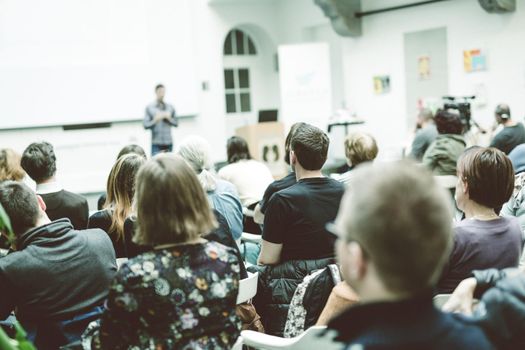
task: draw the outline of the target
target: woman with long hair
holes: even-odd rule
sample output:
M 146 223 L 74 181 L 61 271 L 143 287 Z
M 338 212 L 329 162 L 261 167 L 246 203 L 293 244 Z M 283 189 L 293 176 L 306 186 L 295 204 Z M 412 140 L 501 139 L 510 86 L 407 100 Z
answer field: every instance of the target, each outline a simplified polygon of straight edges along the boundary
M 137 229 L 134 238 L 138 244 L 152 246 L 154 250 L 139 255 L 122 265 L 110 289 L 107 304 L 108 310 L 102 315 L 98 339 L 102 349 L 230 349 L 240 333 L 240 322 L 235 313 L 235 307 L 239 283 L 239 263 L 232 249 L 215 242 L 205 240 L 201 237 L 215 228 L 217 224 L 201 185 L 193 171 L 182 158 L 171 154 L 161 154 L 148 161 L 140 170 L 137 179 Z
M 107 183 L 107 197 L 104 205 L 104 209 L 93 214 L 89 219 L 88 228 L 99 228 L 107 232 L 111 239 L 114 247 L 117 258 L 136 256 L 142 250 L 131 241 L 132 235 L 132 230 L 125 230 L 125 221 L 133 213 L 133 201 L 134 197 L 136 176 L 140 168 L 146 161 L 145 157 L 133 153 L 121 156 L 116 162 L 110 172 Z

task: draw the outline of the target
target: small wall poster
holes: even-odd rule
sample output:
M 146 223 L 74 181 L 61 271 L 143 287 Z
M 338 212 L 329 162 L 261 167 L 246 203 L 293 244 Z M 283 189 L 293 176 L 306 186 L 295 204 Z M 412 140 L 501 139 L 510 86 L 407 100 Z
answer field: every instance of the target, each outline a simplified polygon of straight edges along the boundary
M 430 69 L 430 57 L 427 55 L 423 56 L 418 57 L 418 75 L 420 80 L 426 80 L 430 79 L 431 72 Z
M 467 50 L 463 51 L 464 65 L 465 72 L 469 73 L 479 71 L 485 71 L 487 68 L 487 61 L 486 54 L 483 50 L 479 49 L 473 49 L 471 50 Z
M 390 92 L 390 76 L 384 75 L 382 76 L 375 76 L 373 79 L 374 90 L 375 94 L 385 94 L 389 92 Z

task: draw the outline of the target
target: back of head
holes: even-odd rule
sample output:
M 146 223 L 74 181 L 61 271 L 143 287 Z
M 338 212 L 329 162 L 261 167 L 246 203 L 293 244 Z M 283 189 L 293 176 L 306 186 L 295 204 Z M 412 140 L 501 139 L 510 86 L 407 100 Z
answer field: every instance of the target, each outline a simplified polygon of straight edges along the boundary
M 216 181 L 212 174 L 208 171 L 211 167 L 210 154 L 210 144 L 203 138 L 195 135 L 191 135 L 182 140 L 179 144 L 176 153 L 183 158 L 194 171 L 198 178 L 203 188 L 206 192 L 216 190 Z
M 303 168 L 307 170 L 320 170 L 324 164 L 327 158 L 329 143 L 329 137 L 321 129 L 309 124 L 305 124 L 297 128 L 291 142 L 291 149 L 294 153 L 298 161 Z
M 373 161 L 376 157 L 378 153 L 378 147 L 375 139 L 370 135 L 366 133 L 357 132 L 349 134 L 345 140 L 345 154 L 348 161 L 352 166 L 356 166 L 364 162 Z
M 505 121 L 511 119 L 511 114 L 510 107 L 506 104 L 500 104 L 496 107 L 495 111 L 495 115 L 503 121 Z
M 431 287 L 437 282 L 451 245 L 452 216 L 447 195 L 435 182 L 430 172 L 407 161 L 375 165 L 364 165 L 356 170 L 350 186 L 344 196 L 336 222 L 345 241 L 356 241 L 362 248 L 366 257 L 374 266 L 378 276 L 387 290 L 398 295 L 413 295 Z
M 124 224 L 125 220 L 131 213 L 135 189 L 136 177 L 141 166 L 146 162 L 146 158 L 140 155 L 133 153 L 129 153 L 119 158 L 113 166 L 108 177 L 107 186 L 107 197 L 104 207 L 112 209 L 112 223 L 109 231 L 116 231 L 120 238 L 124 232 Z
M 459 158 L 457 164 L 457 171 L 458 175 L 467 185 L 469 198 L 475 202 L 483 206 L 494 209 L 498 209 L 509 200 L 513 192 L 514 186 L 514 170 L 511 160 L 501 151 L 495 148 L 474 147 L 466 150 Z
M 134 144 L 129 144 L 131 145 L 124 146 L 120 151 L 117 157 L 117 159 L 118 159 L 124 155 L 132 153 L 139 155 L 145 158 L 147 158 L 146 154 L 144 150 L 141 146 Z
M 154 157 L 141 168 L 137 177 L 137 214 L 138 230 L 134 239 L 138 244 L 149 245 L 159 245 L 186 242 L 197 238 L 202 234 L 206 234 L 214 228 L 216 223 L 205 194 L 194 172 L 182 157 L 171 154 L 162 154 Z
M 19 236 L 28 230 L 36 226 L 38 220 L 40 215 L 40 209 L 36 195 L 28 186 L 23 183 L 14 181 L 5 181 L 0 184 L 0 203 L 3 207 L 7 215 L 9 216 L 14 233 Z
M 240 160 L 247 160 L 252 159 L 248 146 L 247 142 L 242 138 L 238 136 L 233 136 L 228 139 L 227 144 L 227 155 L 228 163 L 234 163 Z
M 53 147 L 50 143 L 44 141 L 30 144 L 23 153 L 21 161 L 21 166 L 36 183 L 40 183 L 53 177 L 56 172 L 56 158 Z
M 437 130 L 439 134 L 454 134 L 458 135 L 462 134 L 463 130 L 463 125 L 460 116 L 456 113 L 449 110 L 439 110 L 436 114 L 435 118 L 434 118 Z
M 304 125 L 306 125 L 306 123 L 301 122 L 297 122 L 292 125 L 287 135 L 285 142 L 285 154 L 284 159 L 287 164 L 290 165 L 290 156 L 289 154 L 291 146 L 291 142 L 298 128 Z
M 7 148 L 0 150 L 0 182 L 8 180 L 20 181 L 25 177 L 25 172 L 21 166 L 21 156 L 12 149 Z

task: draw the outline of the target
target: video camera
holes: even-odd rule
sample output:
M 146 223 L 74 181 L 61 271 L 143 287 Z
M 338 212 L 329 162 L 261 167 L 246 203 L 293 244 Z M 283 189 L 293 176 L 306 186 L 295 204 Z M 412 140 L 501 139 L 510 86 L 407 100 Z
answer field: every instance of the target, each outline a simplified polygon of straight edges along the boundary
M 476 96 L 461 96 L 463 97 L 455 96 L 443 96 L 444 103 L 443 107 L 445 110 L 449 109 L 458 110 L 464 129 L 463 133 L 468 132 L 473 124 L 477 126 L 477 123 L 471 119 L 471 105 L 470 101 L 476 98 Z

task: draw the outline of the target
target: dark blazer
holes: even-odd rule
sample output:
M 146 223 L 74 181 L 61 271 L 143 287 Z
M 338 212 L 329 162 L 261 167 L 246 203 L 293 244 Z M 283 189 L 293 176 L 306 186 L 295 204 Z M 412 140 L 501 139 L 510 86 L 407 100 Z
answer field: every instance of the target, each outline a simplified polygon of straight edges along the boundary
M 46 213 L 51 221 L 53 221 L 64 218 L 68 218 L 71 222 L 76 230 L 83 230 L 87 228 L 89 210 L 87 200 L 83 197 L 77 194 L 64 190 L 52 193 L 40 194 L 46 205 Z
M 70 334 L 75 324 L 80 325 L 86 313 L 103 304 L 107 296 L 110 284 L 117 270 L 114 253 L 109 239 L 103 231 L 96 229 L 79 231 L 75 230 L 68 219 L 61 219 L 29 230 L 17 238 L 17 250 L 0 259 L 0 320 L 4 319 L 16 308 L 16 316 L 39 349 L 56 349 L 68 342 L 63 333 L 60 337 L 59 328 Z M 86 321 L 83 328 L 79 327 L 74 337 L 78 338 L 87 325 Z M 69 327 L 63 328 L 62 321 L 68 321 Z

